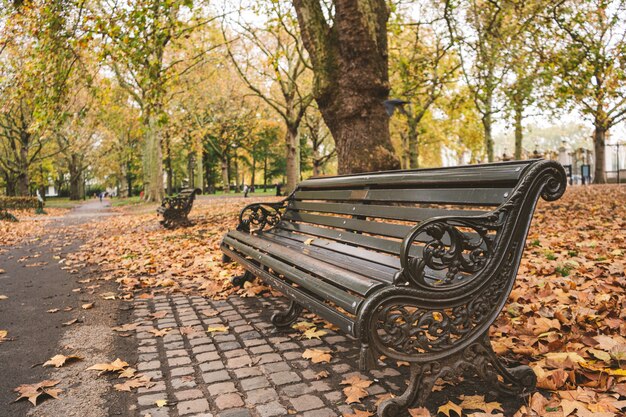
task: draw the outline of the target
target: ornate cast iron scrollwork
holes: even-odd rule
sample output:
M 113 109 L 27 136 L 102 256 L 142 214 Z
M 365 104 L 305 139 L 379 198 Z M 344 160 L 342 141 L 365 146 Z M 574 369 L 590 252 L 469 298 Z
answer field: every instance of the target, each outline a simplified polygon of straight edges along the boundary
M 437 379 L 452 381 L 466 374 L 475 374 L 481 379 L 489 383 L 498 391 L 508 395 L 517 395 L 529 393 L 536 387 L 536 376 L 529 366 L 520 366 L 509 368 L 504 365 L 493 351 L 486 332 L 476 341 L 454 355 L 439 360 L 421 364 L 412 364 L 410 381 L 405 391 L 401 396 L 387 400 L 380 405 L 378 411 L 378 417 L 397 417 L 401 411 L 412 407 L 423 406 L 428 398 Z
M 501 229 L 502 223 L 498 215 L 493 214 L 485 217 L 451 218 L 439 218 L 426 222 L 415 228 L 404 240 L 401 257 L 403 273 L 399 277 L 419 287 L 428 288 L 437 288 L 454 286 L 467 281 L 467 274 L 475 274 L 481 271 L 494 256 L 494 243 L 495 233 Z M 422 258 L 409 257 L 409 251 L 418 237 L 425 234 L 430 237 L 423 249 Z M 446 270 L 445 278 L 437 281 L 427 281 L 425 277 L 425 271 L 427 267 L 435 271 Z M 468 232 L 461 229 L 472 229 L 474 236 Z
M 249 205 L 243 208 L 239 216 L 239 223 L 237 230 L 249 233 L 261 231 L 266 228 L 273 228 L 280 222 L 285 206 L 283 202 L 274 204 L 270 203 L 257 203 Z

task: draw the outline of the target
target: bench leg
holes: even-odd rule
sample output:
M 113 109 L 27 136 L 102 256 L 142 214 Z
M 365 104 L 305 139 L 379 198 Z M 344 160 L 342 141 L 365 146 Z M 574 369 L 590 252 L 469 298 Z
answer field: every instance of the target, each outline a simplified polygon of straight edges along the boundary
M 221 262 L 226 264 L 231 263 L 233 262 L 231 258 L 227 255 L 224 253 L 223 252 Z
M 453 380 L 465 374 L 477 374 L 479 379 L 489 384 L 502 394 L 509 395 L 522 395 L 530 393 L 536 387 L 536 376 L 529 366 L 506 367 L 498 357 L 493 350 L 487 334 L 484 336 L 460 352 L 456 354 L 440 360 L 424 363 L 411 363 L 411 375 L 409 383 L 405 391 L 401 396 L 384 401 L 378 408 L 378 417 L 393 417 L 398 416 L 409 408 L 424 406 L 437 379 Z
M 291 301 L 289 308 L 285 311 L 275 313 L 271 318 L 271 321 L 274 326 L 280 328 L 285 328 L 290 326 L 297 320 L 303 309 L 303 307 L 299 304 L 294 301 Z
M 245 271 L 243 275 L 241 275 L 235 276 L 231 278 L 231 282 L 234 286 L 239 287 L 243 287 L 244 283 L 248 281 L 253 281 L 256 277 L 251 273 L 249 271 Z

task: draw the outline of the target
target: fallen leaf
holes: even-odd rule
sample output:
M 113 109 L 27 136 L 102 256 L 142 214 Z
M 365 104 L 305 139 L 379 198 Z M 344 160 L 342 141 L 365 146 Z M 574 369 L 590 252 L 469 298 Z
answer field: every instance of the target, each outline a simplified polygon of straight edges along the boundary
M 341 382 L 342 385 L 349 385 L 342 390 L 346 396 L 346 404 L 360 403 L 362 399 L 368 396 L 370 394 L 364 389 L 371 385 L 373 381 L 366 380 L 356 375 L 342 381 Z
M 102 363 L 96 364 L 86 369 L 89 370 L 95 370 L 100 371 L 100 375 L 107 372 L 121 372 L 130 365 L 126 362 L 118 358 L 112 362 L 108 363 Z
M 322 370 L 315 375 L 315 379 L 318 380 L 323 379 L 329 377 L 329 372 L 324 370 Z
M 45 395 L 58 399 L 58 396 L 63 390 L 52 388 L 60 383 L 60 380 L 45 380 L 39 383 L 27 385 L 25 384 L 19 386 L 13 390 L 21 395 L 13 402 L 16 402 L 22 399 L 27 398 L 33 405 L 37 406 L 37 401 L 40 396 Z
M 317 328 L 308 328 L 302 335 L 303 338 L 311 339 L 315 338 L 320 339 L 320 337 L 327 334 L 327 332 L 323 330 L 317 330 Z
M 215 317 L 216 316 L 220 314 L 221 313 L 217 311 L 212 309 L 207 309 L 200 311 L 200 313 L 209 318 Z
M 164 311 L 160 311 L 162 312 L 158 312 L 150 314 L 150 317 L 154 319 L 160 319 L 165 317 L 166 315 L 167 317 L 168 312 Z
M 7 338 L 8 332 L 7 330 L 0 330 L 0 343 L 1 343 Z
M 292 325 L 293 330 L 294 329 L 300 331 L 305 331 L 308 329 L 316 326 L 315 324 L 311 322 L 302 321 Z
M 85 310 L 90 309 L 94 307 L 95 303 L 91 302 L 93 303 L 91 303 L 82 304 L 81 308 Z
M 409 415 L 412 417 L 431 417 L 431 415 L 428 409 L 424 407 L 417 407 L 419 408 L 408 409 Z
M 306 349 L 302 355 L 302 357 L 306 359 L 310 359 L 314 363 L 330 363 L 332 359 L 330 352 L 330 350 L 314 349 Z
M 228 332 L 229 328 L 228 326 L 209 326 L 206 331 L 207 333 L 222 332 Z
M 62 366 L 68 362 L 78 361 L 82 360 L 82 357 L 75 355 L 71 355 L 67 356 L 60 354 L 53 356 L 50 360 L 46 361 L 42 366 L 44 367 L 49 366 L 53 366 L 57 368 L 61 367 Z
M 71 320 L 67 322 L 63 322 L 62 325 L 65 326 L 69 326 L 73 324 L 81 322 L 79 319 L 75 319 Z
M 0 300 L 5 300 L 9 298 L 5 295 L 0 295 Z
M 155 330 L 154 328 L 147 331 L 151 333 L 156 337 L 162 337 L 169 333 L 169 332 L 173 330 L 172 328 L 156 329 Z
M 304 245 L 310 246 L 315 239 L 316 238 L 309 238 L 304 241 Z
M 129 323 L 121 326 L 115 327 L 114 327 L 111 329 L 117 332 L 122 332 L 133 331 L 137 329 L 137 327 L 142 323 Z
M 162 400 L 156 400 L 155 403 L 157 406 L 158 407 L 160 408 L 165 406 L 168 405 L 168 401 L 166 400 L 160 399 Z
M 439 413 L 445 414 L 448 417 L 453 417 L 449 415 L 451 411 L 452 411 L 458 415 L 459 417 L 462 416 L 462 407 L 456 404 L 451 401 L 447 401 L 449 402 L 439 407 L 437 411 Z
M 359 410 L 355 409 L 354 408 L 353 413 L 347 414 L 342 414 L 342 417 L 370 417 L 374 415 L 374 414 L 366 410 Z
M 55 313 L 61 310 L 57 308 L 54 308 L 52 309 L 47 310 L 47 313 Z
M 145 375 L 139 375 L 135 378 L 129 379 L 123 383 L 117 384 L 114 385 L 114 389 L 118 391 L 124 391 L 129 392 L 133 389 L 142 387 L 149 388 L 156 384 L 153 382 L 151 382 L 151 378 Z

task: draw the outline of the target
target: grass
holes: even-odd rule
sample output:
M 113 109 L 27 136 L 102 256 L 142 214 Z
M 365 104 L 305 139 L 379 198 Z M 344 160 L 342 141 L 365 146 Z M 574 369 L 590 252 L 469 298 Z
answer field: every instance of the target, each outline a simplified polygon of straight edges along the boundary
M 82 200 L 70 200 L 66 197 L 47 197 L 45 204 L 45 208 L 72 208 L 80 204 L 81 204 Z
M 120 207 L 138 204 L 142 203 L 139 196 L 135 196 L 131 197 L 117 198 L 112 198 L 111 201 L 111 205 L 114 207 Z

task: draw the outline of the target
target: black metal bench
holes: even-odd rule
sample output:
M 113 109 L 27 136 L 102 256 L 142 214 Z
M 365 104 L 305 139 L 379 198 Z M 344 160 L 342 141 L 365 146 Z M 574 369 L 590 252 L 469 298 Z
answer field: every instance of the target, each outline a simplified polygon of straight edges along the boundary
M 170 229 L 175 228 L 178 226 L 186 226 L 190 225 L 190 221 L 188 219 L 188 215 L 192 208 L 196 195 L 203 192 L 197 188 L 195 189 L 187 188 L 182 190 L 177 196 L 171 196 L 165 197 L 162 201 L 161 206 L 157 208 L 157 213 L 163 217 L 160 223 L 166 228 Z
M 454 379 L 466 372 L 475 373 L 507 394 L 524 394 L 535 388 L 536 376 L 529 366 L 506 367 L 493 352 L 488 336 L 489 328 L 501 311 L 514 284 L 530 223 L 539 195 L 549 202 L 560 198 L 566 187 L 566 175 L 561 165 L 552 161 L 532 160 L 449 168 L 383 172 L 312 179 L 302 182 L 288 198 L 276 204 L 252 204 L 242 209 L 238 228 L 225 234 L 221 247 L 226 260 L 237 260 L 246 270 L 246 278 L 257 276 L 292 300 L 289 311 L 274 314 L 272 321 L 277 327 L 293 324 L 304 307 L 335 324 L 360 342 L 360 367 L 366 369 L 376 365 L 378 356 L 383 354 L 392 361 L 409 361 L 411 368 L 410 384 L 402 395 L 379 405 L 378 416 L 394 416 L 408 407 L 423 405 L 437 378 Z

